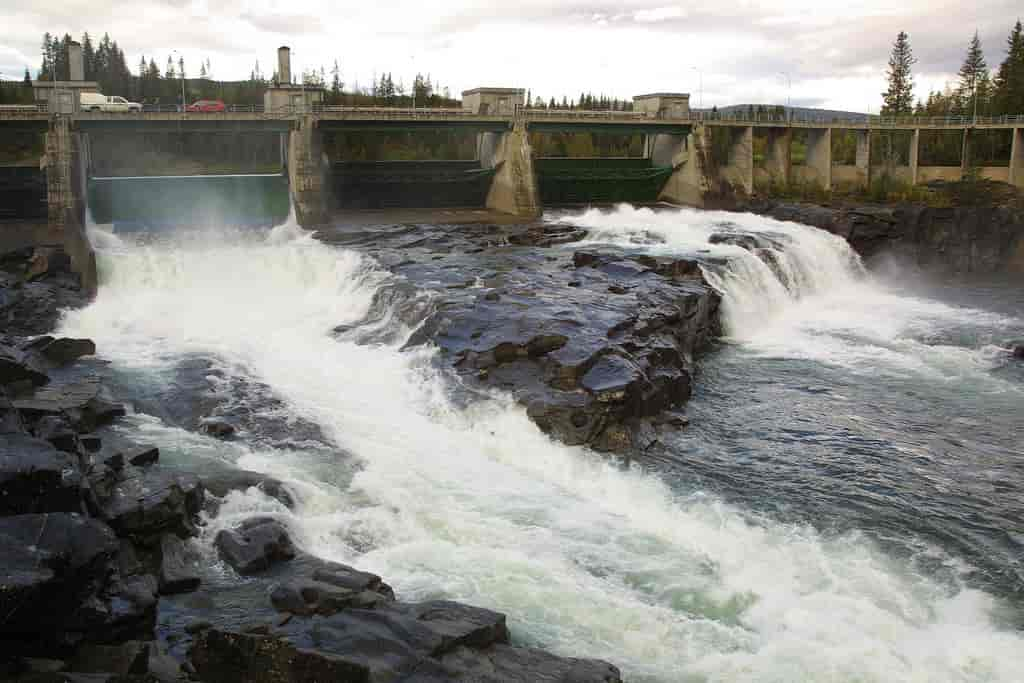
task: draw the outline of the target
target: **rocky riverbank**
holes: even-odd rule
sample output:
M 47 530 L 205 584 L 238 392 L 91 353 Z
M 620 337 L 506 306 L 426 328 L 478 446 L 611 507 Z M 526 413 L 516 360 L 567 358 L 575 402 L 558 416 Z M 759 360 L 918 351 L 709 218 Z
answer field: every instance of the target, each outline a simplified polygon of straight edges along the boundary
M 968 275 L 987 275 L 1000 274 L 1024 278 L 1024 212 L 1012 206 L 970 206 L 939 208 L 915 204 L 886 205 L 860 204 L 825 206 L 808 203 L 755 199 L 736 203 L 735 209 L 814 226 L 844 237 L 869 263 L 882 256 L 891 256 L 925 269 Z
M 200 617 L 217 604 L 205 591 L 201 564 L 208 561 L 196 539 L 227 495 L 256 488 L 292 508 L 302 496 L 271 476 L 239 470 L 203 477 L 162 463 L 159 445 L 108 438 L 108 428 L 129 413 L 80 359 L 96 353 L 91 340 L 48 337 L 62 308 L 85 305 L 87 299 L 60 250 L 35 250 L 3 255 L 0 267 L 0 524 L 0 679 L 18 681 L 256 681 L 263 682 L 310 681 L 619 681 L 618 669 L 602 661 L 565 658 L 512 644 L 504 614 L 445 600 L 411 603 L 400 601 L 381 577 L 301 552 L 277 518 L 253 516 L 217 533 L 213 543 L 218 561 L 259 599 L 245 609 L 223 605 L 214 624 Z M 679 283 L 679 298 L 686 301 L 694 279 L 680 266 L 656 263 L 634 267 Z M 546 338 L 515 348 L 514 358 L 532 362 L 571 345 Z M 680 321 L 651 321 L 643 334 L 636 326 L 649 317 L 641 317 L 621 336 L 652 337 Z M 597 403 L 613 404 L 621 399 L 593 377 L 587 385 Z M 201 424 L 212 437 L 231 438 L 231 425 L 210 418 Z M 595 257 L 572 267 L 600 272 L 614 262 Z M 680 346 L 677 360 L 648 367 L 673 367 L 684 360 Z M 473 348 L 468 344 L 452 353 L 465 359 Z M 700 304 L 680 309 L 680 319 Z M 487 368 L 474 361 L 476 373 Z M 189 600 L 168 602 L 184 594 Z

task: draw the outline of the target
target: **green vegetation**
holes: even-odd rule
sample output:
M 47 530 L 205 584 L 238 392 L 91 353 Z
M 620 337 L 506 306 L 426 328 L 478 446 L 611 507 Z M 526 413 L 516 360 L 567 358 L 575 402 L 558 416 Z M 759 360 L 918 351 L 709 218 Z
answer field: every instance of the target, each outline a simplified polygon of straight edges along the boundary
M 443 160 L 471 160 L 476 158 L 476 132 L 449 130 L 421 130 L 416 132 L 408 131 L 382 132 L 324 132 L 323 147 L 329 158 L 333 160 L 356 161 L 392 161 Z
M 534 156 L 538 158 L 557 157 L 643 157 L 643 135 L 598 133 L 594 132 L 584 133 L 563 132 L 541 133 L 532 132 L 529 137 Z

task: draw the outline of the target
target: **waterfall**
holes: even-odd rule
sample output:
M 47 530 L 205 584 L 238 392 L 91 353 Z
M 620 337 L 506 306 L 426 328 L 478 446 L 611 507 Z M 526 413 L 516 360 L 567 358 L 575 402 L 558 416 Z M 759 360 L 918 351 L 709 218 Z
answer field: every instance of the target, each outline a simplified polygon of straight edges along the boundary
M 326 444 L 308 443 L 286 431 L 275 440 L 242 431 L 239 441 L 227 445 L 140 413 L 127 422 L 179 463 L 217 458 L 284 478 L 301 493 L 294 512 L 256 494 L 233 496 L 209 529 L 258 510 L 280 517 L 307 551 L 382 574 L 405 600 L 444 596 L 506 611 L 515 640 L 568 655 L 604 657 L 621 666 L 627 680 L 670 682 L 686 680 L 793 681 L 1015 680 L 1024 669 L 1024 644 L 1018 634 L 997 629 L 989 615 L 996 601 L 984 592 L 941 580 L 890 558 L 857 533 L 829 537 L 808 527 L 759 518 L 700 492 L 674 489 L 650 473 L 550 441 L 509 397 L 495 396 L 464 407 L 451 399 L 451 383 L 427 347 L 402 352 L 402 315 L 388 318 L 397 329 L 383 341 L 359 344 L 333 330 L 364 320 L 381 288 L 394 286 L 397 278 L 354 251 L 328 247 L 288 224 L 269 232 L 215 231 L 120 242 L 97 240 L 102 287 L 92 306 L 66 314 L 61 334 L 92 338 L 115 373 L 161 387 L 182 363 L 198 356 L 212 363 L 211 381 L 259 388 L 229 397 L 249 405 L 254 416 L 317 426 Z M 729 231 L 716 216 L 682 230 L 679 215 L 665 219 L 638 211 L 634 223 L 613 215 L 580 217 L 593 231 L 592 240 L 701 254 L 709 280 L 725 292 L 731 335 L 756 341 L 761 322 L 861 278 L 858 262 L 839 239 L 772 224 L 764 237 L 773 256 L 762 258 L 736 245 L 708 243 L 710 235 Z M 747 218 L 730 217 L 736 233 L 750 232 Z

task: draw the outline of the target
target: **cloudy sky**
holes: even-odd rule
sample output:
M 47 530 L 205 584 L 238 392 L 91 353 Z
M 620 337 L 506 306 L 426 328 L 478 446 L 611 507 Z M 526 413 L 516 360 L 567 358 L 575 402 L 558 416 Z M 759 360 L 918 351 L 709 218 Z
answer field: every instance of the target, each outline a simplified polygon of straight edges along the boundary
M 546 99 L 588 91 L 622 97 L 649 91 L 686 91 L 706 106 L 756 102 L 800 105 L 877 112 L 889 49 L 898 30 L 907 30 L 919 61 L 916 67 L 918 95 L 951 81 L 973 32 L 978 30 L 990 67 L 1003 59 L 1006 36 L 1024 9 L 1019 0 L 948 1 L 944 0 L 863 1 L 791 0 L 669 3 L 665 0 L 518 0 L 500 3 L 461 0 L 365 0 L 355 3 L 332 0 L 136 0 L 130 3 L 107 0 L 0 0 L 0 74 L 21 78 L 26 65 L 36 72 L 42 32 L 101 35 L 107 31 L 124 50 L 133 69 L 142 55 L 155 57 L 162 69 L 172 49 L 184 54 L 189 73 L 196 73 L 200 59 L 210 59 L 215 78 L 245 78 L 258 59 L 265 73 L 272 73 L 277 45 L 293 47 L 293 71 L 339 63 L 346 85 L 368 85 L 374 74 L 389 71 L 408 85 L 417 71 L 428 73 L 454 93 L 481 85 L 525 87 Z

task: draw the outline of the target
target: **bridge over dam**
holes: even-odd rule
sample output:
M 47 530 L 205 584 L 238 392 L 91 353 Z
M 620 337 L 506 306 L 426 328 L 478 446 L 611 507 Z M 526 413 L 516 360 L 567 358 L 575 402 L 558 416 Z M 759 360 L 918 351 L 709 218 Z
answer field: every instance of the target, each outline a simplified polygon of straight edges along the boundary
M 723 190 L 748 195 L 791 184 L 812 185 L 824 190 L 867 189 L 874 175 L 886 173 L 909 185 L 961 178 L 967 171 L 1024 188 L 1024 116 L 973 119 L 929 118 L 827 120 L 712 115 L 664 105 L 680 95 L 662 93 L 638 98 L 635 112 L 533 109 L 517 105 L 488 107 L 486 100 L 514 90 L 482 89 L 464 92 L 464 109 L 314 106 L 232 107 L 223 112 L 144 111 L 140 113 L 51 112 L 44 106 L 0 108 L 0 137 L 39 141 L 24 159 L 0 165 L 0 221 L 32 223 L 36 235 L 26 242 L 61 239 L 69 243 L 81 242 L 86 203 L 91 194 L 95 209 L 108 216 L 131 210 L 132 200 L 149 192 L 145 175 L 175 175 L 178 185 L 165 202 L 171 212 L 201 205 L 190 193 L 213 182 L 230 188 L 228 179 L 210 179 L 209 160 L 180 168 L 190 154 L 236 161 L 232 172 L 276 177 L 287 186 L 299 222 L 306 227 L 323 224 L 334 210 L 343 208 L 467 206 L 481 207 L 525 218 L 538 216 L 544 206 L 626 201 L 662 201 L 697 206 Z M 446 138 L 436 158 L 373 158 L 367 139 L 405 140 L 411 146 L 430 136 Z M 1002 135 L 1003 160 L 979 165 L 971 158 L 975 139 Z M 957 136 L 960 158 L 935 163 L 926 158 L 929 137 Z M 573 137 L 589 136 L 600 153 L 581 156 L 572 154 Z M 159 171 L 170 145 L 183 151 L 171 166 L 180 170 Z M 899 154 L 879 154 L 879 139 L 903 145 Z M 152 158 L 157 166 L 124 173 L 123 167 Z M 360 155 L 350 157 L 353 135 L 363 140 Z M 267 209 L 273 216 L 287 211 L 287 205 Z M 239 205 L 251 201 L 239 195 Z

